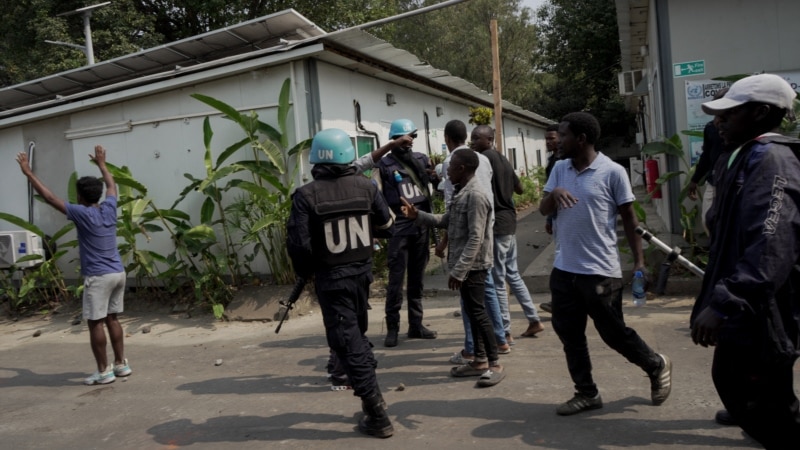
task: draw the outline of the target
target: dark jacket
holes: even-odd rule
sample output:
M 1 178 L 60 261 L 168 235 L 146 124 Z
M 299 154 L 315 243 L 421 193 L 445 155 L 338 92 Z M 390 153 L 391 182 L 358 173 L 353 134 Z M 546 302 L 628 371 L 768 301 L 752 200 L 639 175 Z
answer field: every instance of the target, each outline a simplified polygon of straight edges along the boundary
M 798 290 L 800 286 L 800 212 L 800 161 L 786 143 L 799 141 L 770 134 L 745 144 L 728 167 L 724 164 L 717 165 L 725 171 L 719 178 L 713 212 L 708 216 L 712 239 L 709 260 L 700 292 L 692 313 L 692 321 L 706 305 L 727 319 L 720 331 L 719 340 L 758 346 L 766 363 L 782 363 L 794 361 L 800 346 L 800 302 Z

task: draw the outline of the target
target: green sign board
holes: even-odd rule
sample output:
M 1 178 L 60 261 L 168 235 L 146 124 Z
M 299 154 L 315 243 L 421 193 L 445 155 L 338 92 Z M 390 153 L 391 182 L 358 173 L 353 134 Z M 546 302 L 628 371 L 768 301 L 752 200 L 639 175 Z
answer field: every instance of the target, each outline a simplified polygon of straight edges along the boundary
M 701 75 L 705 74 L 705 60 L 695 61 L 685 62 L 673 64 L 673 73 L 674 77 L 681 77 L 688 76 Z

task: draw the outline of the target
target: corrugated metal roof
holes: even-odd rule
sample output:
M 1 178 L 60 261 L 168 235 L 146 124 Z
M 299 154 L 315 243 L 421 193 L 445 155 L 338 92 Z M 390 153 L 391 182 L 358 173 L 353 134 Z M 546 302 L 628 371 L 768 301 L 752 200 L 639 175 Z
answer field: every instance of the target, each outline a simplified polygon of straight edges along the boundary
M 13 115 L 15 109 L 44 102 L 158 73 L 169 73 L 179 69 L 256 51 L 285 46 L 286 43 L 324 34 L 317 26 L 290 8 L 284 11 L 147 50 L 52 75 L 31 81 L 0 89 L 0 117 Z
M 153 82 L 164 77 L 178 77 L 188 72 L 194 72 L 318 43 L 346 58 L 356 59 L 345 64 L 379 67 L 370 74 L 386 79 L 412 81 L 417 88 L 433 93 L 447 92 L 450 97 L 490 107 L 494 104 L 492 95 L 465 80 L 421 61 L 414 55 L 359 29 L 349 29 L 327 34 L 292 8 L 257 19 L 126 56 L 0 89 L 0 119 L 46 108 L 50 106 Z M 554 122 L 504 100 L 503 111 L 535 123 L 546 125 Z M 341 57 L 326 56 L 342 64 Z

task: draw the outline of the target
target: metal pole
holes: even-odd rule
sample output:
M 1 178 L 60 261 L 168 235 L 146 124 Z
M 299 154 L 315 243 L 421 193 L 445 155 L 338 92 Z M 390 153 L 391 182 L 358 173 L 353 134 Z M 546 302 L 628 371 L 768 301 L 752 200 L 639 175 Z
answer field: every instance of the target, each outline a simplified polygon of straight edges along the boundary
M 93 51 L 93 47 L 91 30 L 90 23 L 91 11 L 85 11 L 83 14 L 84 29 L 85 41 L 85 53 L 88 61 L 88 65 L 92 65 L 96 63 L 95 62 Z

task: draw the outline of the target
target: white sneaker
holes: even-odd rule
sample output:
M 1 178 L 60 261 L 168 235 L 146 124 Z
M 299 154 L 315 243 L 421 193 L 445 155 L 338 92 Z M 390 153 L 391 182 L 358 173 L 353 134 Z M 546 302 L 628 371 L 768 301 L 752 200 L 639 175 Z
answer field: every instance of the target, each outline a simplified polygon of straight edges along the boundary
M 118 377 L 124 377 L 128 376 L 133 372 L 129 365 L 126 357 L 121 364 L 115 364 L 113 370 L 114 375 Z
M 97 371 L 92 375 L 84 380 L 84 384 L 88 385 L 107 384 L 114 382 L 116 378 L 113 370 L 111 366 L 108 366 L 105 372 L 101 372 Z

